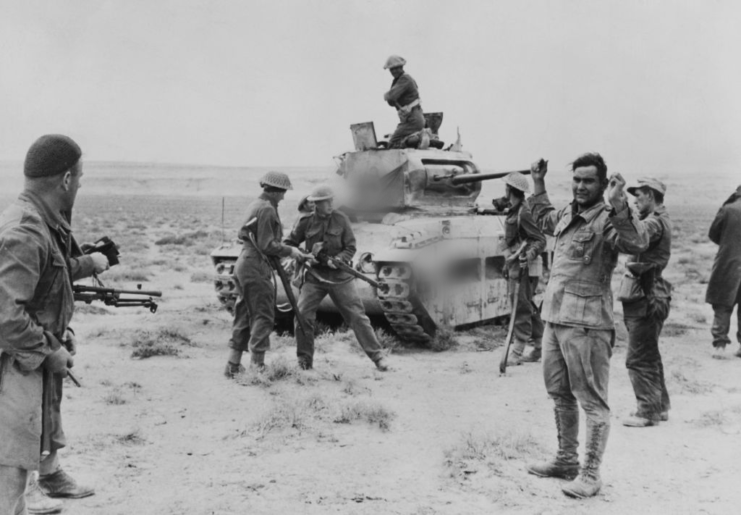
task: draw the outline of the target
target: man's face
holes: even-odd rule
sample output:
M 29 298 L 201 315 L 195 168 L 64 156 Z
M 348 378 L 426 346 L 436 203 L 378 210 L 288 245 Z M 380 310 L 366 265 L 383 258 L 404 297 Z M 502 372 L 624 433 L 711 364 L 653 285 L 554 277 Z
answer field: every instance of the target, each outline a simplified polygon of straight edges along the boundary
M 286 191 L 284 190 L 282 190 L 275 193 L 276 204 L 281 202 L 284 199 Z
M 393 77 L 396 78 L 403 74 L 403 67 L 401 66 L 396 66 L 389 69 L 390 72 Z
M 331 198 L 326 200 L 318 201 L 315 202 L 315 212 L 320 216 L 327 216 L 332 213 L 333 209 L 333 203 Z
M 653 209 L 653 198 L 650 192 L 646 191 L 646 190 L 642 188 L 635 191 L 635 204 L 636 208 L 641 214 L 645 214 Z
M 608 181 L 600 181 L 596 166 L 592 165 L 591 166 L 579 167 L 573 171 L 572 188 L 574 200 L 580 209 L 584 209 L 592 206 L 598 202 L 602 197 Z

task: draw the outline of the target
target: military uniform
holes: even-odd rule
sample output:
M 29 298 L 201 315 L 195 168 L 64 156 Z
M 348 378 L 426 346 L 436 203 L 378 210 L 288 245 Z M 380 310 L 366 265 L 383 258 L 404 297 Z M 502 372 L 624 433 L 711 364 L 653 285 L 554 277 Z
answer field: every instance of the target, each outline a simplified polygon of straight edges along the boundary
M 611 288 L 611 278 L 620 252 L 633 254 L 643 252 L 647 247 L 648 239 L 645 227 L 633 217 L 628 207 L 616 214 L 601 200 L 591 207 L 579 212 L 575 202 L 558 212 L 552 205 L 546 193 L 531 196 L 528 201 L 535 220 L 544 233 L 555 237 L 554 257 L 541 314 L 546 323 L 543 345 L 543 372 L 547 392 L 554 401 L 559 443 L 559 450 L 555 464 L 528 467 L 529 472 L 539 475 L 565 474 L 562 477 L 574 477 L 578 469 L 578 404 L 584 409 L 587 419 L 586 455 L 582 473 L 597 481 L 599 467 L 606 444 L 610 425 L 610 411 L 608 400 L 609 363 L 614 343 L 613 303 Z
M 417 83 L 409 74 L 405 73 L 393 79 L 391 88 L 384 96 L 384 100 L 391 106 L 397 108 L 400 120 L 400 122 L 389 140 L 389 148 L 402 148 L 407 137 L 422 130 L 425 126 L 425 121 L 423 112 L 420 104 L 420 98 Z
M 717 348 L 723 348 L 731 342 L 729 336 L 731 317 L 735 306 L 741 306 L 741 185 L 737 190 L 721 207 L 711 225 L 709 232 L 709 239 L 719 246 L 718 251 L 715 257 L 706 293 L 706 302 L 712 305 L 714 312 L 714 318 L 712 326 L 713 346 Z M 736 336 L 737 340 L 741 345 L 741 308 L 737 308 L 738 330 Z M 741 348 L 736 354 L 741 358 Z
M 505 242 L 510 253 L 515 253 L 523 242 L 528 242 L 523 252 L 528 258 L 528 275 L 519 281 L 520 265 L 519 260 L 515 259 L 510 264 L 507 270 L 511 305 L 517 304 L 514 332 L 515 342 L 511 352 L 517 357 L 521 357 L 527 343 L 531 342 L 535 350 L 539 355 L 544 328 L 540 314 L 533 302 L 533 298 L 539 279 L 539 274 L 532 274 L 530 268 L 534 272 L 539 272 L 539 267 L 535 265 L 539 261 L 539 256 L 545 249 L 546 241 L 544 236 L 533 220 L 530 210 L 523 202 L 507 214 L 505 221 Z M 514 299 L 515 286 L 520 281 L 520 285 L 518 298 Z
M 638 408 L 636 415 L 655 423 L 670 409 L 670 401 L 665 382 L 664 371 L 658 344 L 658 339 L 670 309 L 671 286 L 662 276 L 662 272 L 667 265 L 671 255 L 671 222 L 663 204 L 652 212 L 641 215 L 649 237 L 649 248 L 640 254 L 630 256 L 627 263 L 642 263 L 652 266 L 642 274 L 640 282 L 642 286 L 640 295 L 628 302 L 623 302 L 624 319 L 629 337 L 626 365 L 637 400 Z
M 54 405 L 43 415 L 51 418 L 51 452 L 64 447 L 66 442 L 62 428 L 59 408 L 61 400 L 61 376 L 54 376 L 53 381 L 45 381 L 44 376 L 52 375 L 41 368 L 45 358 L 60 347 L 74 310 L 74 302 L 70 272 L 71 227 L 61 215 L 52 211 L 38 196 L 30 192 L 24 192 L 0 217 L 0 435 L 0 465 L 25 470 L 39 469 L 42 426 L 42 393 L 45 388 L 53 388 Z M 86 266 L 83 261 L 75 266 Z
M 354 332 L 362 348 L 375 363 L 382 359 L 382 351 L 358 294 L 353 277 L 344 271 L 319 264 L 312 267 L 307 273 L 298 298 L 298 309 L 311 327 L 310 334 L 304 335 L 296 321 L 297 356 L 302 367 L 309 368 L 313 367 L 314 344 L 313 328 L 315 327 L 316 313 L 322 300 L 329 295 L 346 322 Z M 328 216 L 323 217 L 315 213 L 303 215 L 298 219 L 285 243 L 297 247 L 305 242 L 307 251 L 311 251 L 317 243 L 322 243 L 327 255 L 349 264 L 356 251 L 356 242 L 348 216 L 338 211 L 332 211 Z
M 229 347 L 241 351 L 249 350 L 253 355 L 253 363 L 262 364 L 262 358 L 270 346 L 269 336 L 274 327 L 275 307 L 275 289 L 272 269 L 265 256 L 285 257 L 291 255 L 291 249 L 281 243 L 283 232 L 277 209 L 277 203 L 264 193 L 248 207 L 246 220 L 239 232 L 239 237 L 243 244 L 243 248 L 235 266 L 234 275 L 237 291 L 239 296 L 235 306 L 235 315 Z M 255 246 L 249 235 L 254 238 Z

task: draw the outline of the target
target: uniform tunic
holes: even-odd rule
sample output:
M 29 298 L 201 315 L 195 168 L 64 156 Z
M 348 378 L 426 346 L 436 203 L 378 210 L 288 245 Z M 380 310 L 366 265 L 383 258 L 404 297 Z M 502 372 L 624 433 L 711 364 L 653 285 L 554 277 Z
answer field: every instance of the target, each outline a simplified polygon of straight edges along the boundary
M 644 225 L 633 217 L 628 207 L 616 215 L 602 200 L 586 210 L 579 212 L 575 203 L 557 211 L 551 204 L 547 194 L 543 193 L 527 199 L 534 218 L 543 232 L 556 238 L 552 268 L 545 294 L 541 315 L 547 323 L 543 343 L 543 372 L 547 390 L 559 410 L 572 411 L 577 409 L 577 399 L 591 424 L 609 425 L 609 406 L 607 400 L 610 358 L 614 341 L 613 303 L 610 281 L 620 253 L 640 253 L 648 247 L 648 237 Z
M 345 321 L 353 331 L 359 343 L 368 356 L 375 362 L 382 358 L 381 349 L 357 291 L 353 277 L 346 272 L 325 267 L 317 266 L 308 274 L 299 294 L 298 308 L 310 327 L 309 334 L 305 335 L 296 320 L 295 332 L 297 343 L 297 356 L 300 363 L 306 368 L 313 367 L 314 343 L 314 331 L 317 310 L 323 300 L 328 294 Z M 356 242 L 349 219 L 344 213 L 334 211 L 324 218 L 314 213 L 300 217 L 284 243 L 297 247 L 305 242 L 306 250 L 310 252 L 316 243 L 323 243 L 328 255 L 349 264 L 356 251 Z
M 725 347 L 730 341 L 728 335 L 730 328 L 730 321 L 734 306 L 741 303 L 741 185 L 737 190 L 723 205 L 718 212 L 709 230 L 709 238 L 719 246 L 714 262 L 706 294 L 706 302 L 712 304 L 715 313 L 712 330 L 713 340 L 713 345 L 717 347 Z M 737 341 L 741 344 L 741 310 L 737 310 L 738 324 Z
M 235 314 L 229 346 L 233 349 L 261 354 L 268 350 L 270 345 L 269 336 L 273 329 L 275 317 L 275 288 L 273 282 L 273 271 L 264 256 L 287 257 L 291 252 L 290 248 L 281 243 L 283 232 L 276 204 L 267 194 L 263 194 L 248 206 L 245 222 L 239 231 L 239 237 L 243 244 L 243 248 L 235 266 L 234 275 L 238 297 L 235 307 Z M 252 241 L 250 235 L 254 238 L 257 248 Z
M 519 277 L 520 265 L 517 259 L 510 264 L 508 269 L 510 301 L 513 306 L 517 301 L 516 318 L 514 329 L 515 342 L 512 353 L 521 355 L 526 345 L 530 340 L 536 349 L 540 349 L 543 332 L 543 323 L 539 313 L 533 302 L 533 298 L 538 282 L 538 277 L 525 276 L 520 282 Z M 546 243 L 545 237 L 535 223 L 529 208 L 523 202 L 509 212 L 505 220 L 505 241 L 510 253 L 515 253 L 523 242 L 527 242 L 524 252 L 528 259 L 528 263 L 534 263 L 545 249 Z M 518 299 L 513 299 L 515 287 L 519 280 L 520 285 Z
M 384 94 L 384 99 L 390 106 L 398 108 L 407 106 L 420 99 L 417 83 L 409 74 L 405 73 L 393 79 L 391 89 Z M 399 148 L 403 147 L 404 141 L 407 137 L 422 130 L 425 125 L 424 115 L 421 106 L 417 105 L 407 113 L 401 110 L 398 110 L 400 121 L 389 141 L 389 148 Z
M 0 464 L 35 471 L 39 465 L 42 422 L 43 360 L 58 348 L 73 314 L 74 302 L 70 273 L 71 227 L 61 214 L 54 212 L 33 192 L 24 192 L 0 217 L 0 436 Z M 58 411 L 52 414 L 52 451 L 64 446 L 64 436 L 61 430 L 61 421 Z M 76 265 L 78 273 L 91 265 L 87 260 L 80 260 Z
M 628 333 L 628 350 L 626 356 L 626 364 L 636 397 L 638 406 L 637 415 L 655 421 L 660 420 L 661 413 L 670 410 L 670 401 L 665 382 L 664 370 L 659 348 L 659 336 L 669 312 L 671 286 L 662 276 L 662 272 L 668 264 L 671 254 L 671 222 L 664 205 L 657 207 L 653 212 L 640 215 L 649 235 L 649 246 L 643 253 L 631 255 L 627 261 L 654 265 L 651 269 L 645 272 L 642 279 L 644 298 L 631 302 L 623 302 L 624 319 Z

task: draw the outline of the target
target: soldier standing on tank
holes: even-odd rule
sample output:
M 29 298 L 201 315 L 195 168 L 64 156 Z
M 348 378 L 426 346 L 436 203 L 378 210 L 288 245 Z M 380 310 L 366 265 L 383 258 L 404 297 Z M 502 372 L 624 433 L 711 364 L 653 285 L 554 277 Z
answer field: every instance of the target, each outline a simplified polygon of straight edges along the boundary
M 298 308 L 310 327 L 309 334 L 303 334 L 297 320 L 295 329 L 298 363 L 302 369 L 309 370 L 313 368 L 314 345 L 314 330 L 316 319 L 316 313 L 323 299 L 329 295 L 345 321 L 353 331 L 360 345 L 379 370 L 386 371 L 388 367 L 375 333 L 366 314 L 354 282 L 354 277 L 322 258 L 323 254 L 350 265 L 356 250 L 356 241 L 348 217 L 343 213 L 333 209 L 333 191 L 329 187 L 321 186 L 316 188 L 307 199 L 315 204 L 313 212 L 302 215 L 297 221 L 284 243 L 294 248 L 304 243 L 306 249 L 316 256 L 314 263 L 306 272 L 305 281 L 301 288 L 298 301 Z
M 249 350 L 251 357 L 251 366 L 258 370 L 264 369 L 264 356 L 270 345 L 269 337 L 274 328 L 275 306 L 275 288 L 273 282 L 273 271 L 266 256 L 291 257 L 301 260 L 306 256 L 296 248 L 282 244 L 283 230 L 277 209 L 287 190 L 292 188 L 289 177 L 282 172 L 269 171 L 259 180 L 264 193 L 248 206 L 246 220 L 239 232 L 239 237 L 243 244 L 243 248 L 234 269 L 234 277 L 239 297 L 235 305 L 235 314 L 229 346 L 231 350 L 225 372 L 226 377 L 231 378 L 236 374 L 244 371 L 241 361 L 243 352 Z
M 711 225 L 709 232 L 709 237 L 711 241 L 719 246 L 713 265 L 706 293 L 706 302 L 712 305 L 714 313 L 714 318 L 712 326 L 713 347 L 722 351 L 731 341 L 728 335 L 730 330 L 730 324 L 734 306 L 737 306 L 738 329 L 736 336 L 737 340 L 741 345 L 741 185 L 736 191 L 727 199 L 719 210 Z M 735 355 L 741 358 L 741 347 Z
M 543 232 L 555 237 L 554 259 L 542 309 L 542 316 L 546 324 L 543 342 L 543 370 L 546 389 L 554 404 L 559 447 L 556 457 L 549 461 L 528 466 L 528 472 L 543 477 L 576 478 L 561 489 L 566 495 L 579 498 L 591 497 L 598 493 L 602 484 L 599 471 L 610 428 L 610 409 L 608 403 L 609 363 L 614 343 L 614 331 L 611 277 L 620 253 L 639 254 L 647 249 L 648 237 L 644 225 L 632 215 L 623 190 L 626 181 L 617 173 L 607 180 L 607 167 L 599 154 L 584 154 L 573 162 L 572 187 L 574 202 L 558 211 L 551 204 L 545 188 L 546 162 L 542 160 L 531 167 L 535 193 L 528 200 L 534 218 Z M 579 404 L 586 413 L 586 458 L 580 471 L 578 459 Z M 606 205 L 603 198 L 606 190 L 610 205 Z
M 389 148 L 403 148 L 405 139 L 409 136 L 425 128 L 425 120 L 421 105 L 417 83 L 403 68 L 406 62 L 401 56 L 392 55 L 386 61 L 384 69 L 388 69 L 393 77 L 391 89 L 384 94 L 384 100 L 391 106 L 397 109 L 400 122 L 389 140 Z
M 670 308 L 671 285 L 661 276 L 671 257 L 671 221 L 663 204 L 666 187 L 661 181 L 653 178 L 638 179 L 638 185 L 626 190 L 634 196 L 639 219 L 643 221 L 649 236 L 649 246 L 644 252 L 630 256 L 626 265 L 630 273 L 623 278 L 618 299 L 622 301 L 625 325 L 628 331 L 628 346 L 626 364 L 637 401 L 637 411 L 622 422 L 629 427 L 645 427 L 658 425 L 659 421 L 668 419 L 670 400 L 666 387 L 663 366 L 659 348 L 659 337 Z
M 541 357 L 541 344 L 544 328 L 539 311 L 532 301 L 539 279 L 540 267 L 536 266 L 541 254 L 545 249 L 546 243 L 545 237 L 534 221 L 529 208 L 525 203 L 525 194 L 529 193 L 528 181 L 523 174 L 514 172 L 505 177 L 506 195 L 510 207 L 505 220 L 505 243 L 510 256 L 504 261 L 509 283 L 510 302 L 513 307 L 517 304 L 514 331 L 515 342 L 508 358 L 508 365 L 519 365 L 524 362 L 538 362 Z M 527 342 L 532 342 L 533 350 L 529 354 L 522 356 Z M 513 297 L 518 281 L 520 284 L 518 298 Z M 520 279 L 520 269 L 525 275 Z M 519 250 L 524 242 L 525 246 Z

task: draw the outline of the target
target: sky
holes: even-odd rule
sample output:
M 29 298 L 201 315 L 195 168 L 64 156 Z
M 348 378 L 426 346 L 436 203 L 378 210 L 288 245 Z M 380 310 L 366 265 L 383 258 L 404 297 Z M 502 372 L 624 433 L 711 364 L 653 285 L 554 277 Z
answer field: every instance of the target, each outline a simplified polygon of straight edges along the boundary
M 378 135 L 393 132 L 397 114 L 381 99 L 392 79 L 382 65 L 391 53 L 407 59 L 407 71 L 417 80 L 424 110 L 445 112 L 441 138 L 451 143 L 459 127 L 463 144 L 482 168 L 504 170 L 523 168 L 541 156 L 562 168 L 584 151 L 602 152 L 611 170 L 644 174 L 717 171 L 735 175 L 741 158 L 741 2 L 664 0 L 641 1 L 435 0 L 233 0 L 68 0 L 62 1 L 0 0 L 0 160 L 22 160 L 29 145 L 41 134 L 58 132 L 70 135 L 81 144 L 87 160 L 180 163 L 233 166 L 331 166 L 333 156 L 352 150 L 351 123 L 373 121 Z

